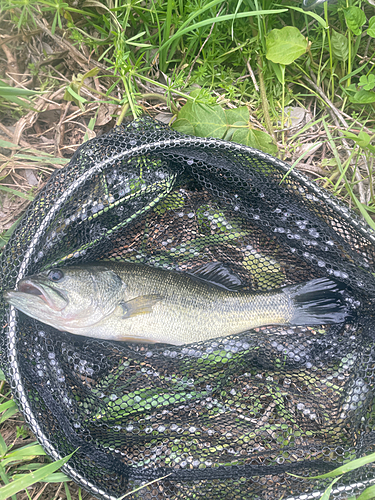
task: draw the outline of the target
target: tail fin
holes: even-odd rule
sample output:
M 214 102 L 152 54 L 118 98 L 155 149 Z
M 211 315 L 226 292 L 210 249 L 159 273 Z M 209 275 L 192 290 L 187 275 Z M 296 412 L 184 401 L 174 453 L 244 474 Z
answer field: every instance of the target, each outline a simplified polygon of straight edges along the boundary
M 285 291 L 289 296 L 293 305 L 293 315 L 290 324 L 295 325 L 312 325 L 338 323 L 343 323 L 353 318 L 355 308 L 359 305 L 346 291 L 345 285 L 331 280 L 327 278 L 318 278 L 302 284 L 287 287 Z

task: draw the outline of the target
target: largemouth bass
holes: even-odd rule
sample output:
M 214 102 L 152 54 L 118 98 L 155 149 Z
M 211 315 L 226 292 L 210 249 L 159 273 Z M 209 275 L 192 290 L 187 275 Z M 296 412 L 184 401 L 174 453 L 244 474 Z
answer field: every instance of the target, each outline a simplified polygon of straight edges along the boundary
M 159 342 L 178 345 L 241 333 L 252 328 L 267 325 L 314 325 L 344 322 L 352 312 L 342 285 L 325 278 L 320 278 L 301 284 L 289 286 L 265 293 L 252 293 L 245 291 L 234 291 L 212 284 L 215 267 L 211 273 L 209 282 L 200 276 L 155 268 L 142 264 L 104 262 L 51 270 L 20 280 L 16 291 L 12 290 L 5 291 L 4 298 L 22 312 L 59 330 L 85 336 L 122 341 L 149 342 Z

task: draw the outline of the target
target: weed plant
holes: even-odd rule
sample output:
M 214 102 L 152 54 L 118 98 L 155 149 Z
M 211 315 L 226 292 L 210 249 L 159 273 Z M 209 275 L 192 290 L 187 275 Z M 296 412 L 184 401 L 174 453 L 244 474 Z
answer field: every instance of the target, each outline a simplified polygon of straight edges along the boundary
M 303 11 L 300 5 L 292 1 L 259 0 L 166 2 L 152 1 L 147 7 L 137 0 L 126 2 L 109 0 L 105 5 L 94 0 L 84 2 L 9 0 L 1 0 L 1 5 L 16 29 L 25 31 L 40 27 L 42 17 L 48 22 L 49 28 L 44 27 L 53 39 L 59 40 L 63 37 L 79 50 L 84 46 L 90 54 L 91 71 L 78 75 L 70 74 L 70 84 L 66 86 L 65 99 L 73 101 L 82 109 L 91 101 L 82 92 L 89 90 L 93 98 L 119 106 L 118 124 L 128 115 L 136 117 L 144 113 L 144 99 L 158 99 L 166 103 L 177 120 L 173 127 L 183 132 L 229 139 L 287 158 L 297 143 L 291 143 L 288 122 L 288 110 L 293 106 L 314 107 L 315 118 L 326 117 L 329 126 L 334 128 L 334 141 L 341 139 L 341 161 L 348 160 L 347 181 L 340 175 L 340 165 L 332 163 L 326 185 L 364 213 L 373 211 L 372 169 L 373 137 L 372 131 L 375 96 L 375 76 L 373 69 L 375 26 L 374 8 L 371 4 L 354 0 L 341 0 L 336 4 L 323 3 L 313 11 Z M 4 86 L 0 88 L 1 107 L 9 109 L 9 92 Z M 36 88 L 45 88 L 47 73 L 41 72 L 34 77 Z M 104 93 L 88 84 L 94 79 L 103 83 Z M 351 140 L 358 145 L 359 139 L 362 150 L 351 156 Z M 10 99 L 13 111 L 20 103 L 19 96 L 13 94 Z M 235 107 L 230 120 L 221 110 Z M 352 133 L 350 139 L 342 141 L 343 131 Z M 340 183 L 331 184 L 331 176 L 340 178 Z M 18 89 L 21 95 L 27 96 L 24 89 Z M 23 108 L 31 105 L 23 100 Z M 373 226 L 371 216 L 366 219 Z

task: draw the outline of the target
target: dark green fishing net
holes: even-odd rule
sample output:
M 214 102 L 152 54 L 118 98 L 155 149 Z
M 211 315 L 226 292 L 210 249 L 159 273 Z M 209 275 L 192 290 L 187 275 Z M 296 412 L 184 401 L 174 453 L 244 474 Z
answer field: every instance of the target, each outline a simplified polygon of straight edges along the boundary
M 318 499 L 331 480 L 309 480 L 304 477 L 326 473 L 342 464 L 375 451 L 373 394 L 375 365 L 373 301 L 375 296 L 374 233 L 352 211 L 281 161 L 248 147 L 218 140 L 184 136 L 150 119 L 141 119 L 88 142 L 79 148 L 67 167 L 56 172 L 23 217 L 1 257 L 1 291 L 14 287 L 20 278 L 49 268 L 105 259 L 134 262 L 187 272 L 209 262 L 221 262 L 241 279 L 243 289 L 263 291 L 326 276 L 347 284 L 352 297 L 361 304 L 356 319 L 349 324 L 317 327 L 263 327 L 234 336 L 181 346 L 116 343 L 65 334 L 23 315 L 0 300 L 3 331 L 1 338 L 2 366 L 28 424 L 49 455 L 55 460 L 77 450 L 64 469 L 72 479 L 96 496 L 113 500 L 151 481 L 162 478 L 128 497 L 134 499 Z M 375 469 L 371 464 L 341 478 L 333 488 L 333 498 L 349 498 L 375 482 Z

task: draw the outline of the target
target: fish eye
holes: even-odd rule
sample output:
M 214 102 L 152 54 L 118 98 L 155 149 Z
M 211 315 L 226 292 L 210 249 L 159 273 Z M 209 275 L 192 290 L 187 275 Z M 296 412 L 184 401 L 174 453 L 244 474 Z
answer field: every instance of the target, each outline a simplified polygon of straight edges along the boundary
M 62 270 L 58 269 L 53 269 L 55 270 L 51 270 L 48 274 L 48 278 L 53 282 L 59 282 L 64 276 L 64 274 Z

